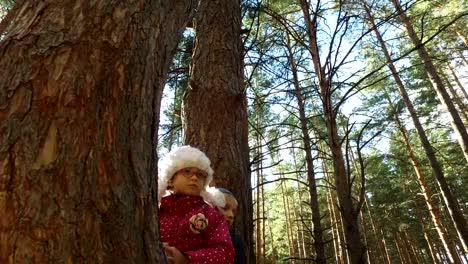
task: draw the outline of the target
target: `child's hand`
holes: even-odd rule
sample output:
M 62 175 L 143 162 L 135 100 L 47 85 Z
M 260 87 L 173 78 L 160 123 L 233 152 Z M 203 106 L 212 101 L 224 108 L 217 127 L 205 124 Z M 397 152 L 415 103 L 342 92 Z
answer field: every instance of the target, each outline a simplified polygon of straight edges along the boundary
M 180 252 L 177 248 L 171 246 L 170 247 L 168 243 L 163 243 L 163 247 L 165 251 L 167 259 L 169 264 L 188 264 L 188 258 Z

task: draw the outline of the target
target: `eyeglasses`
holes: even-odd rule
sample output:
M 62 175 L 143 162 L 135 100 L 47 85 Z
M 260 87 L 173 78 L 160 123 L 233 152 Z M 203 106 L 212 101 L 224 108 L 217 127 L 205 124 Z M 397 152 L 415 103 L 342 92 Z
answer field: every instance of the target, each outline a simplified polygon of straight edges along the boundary
M 195 169 L 185 168 L 178 171 L 177 170 L 177 174 L 180 174 L 187 178 L 189 178 L 193 176 L 194 175 L 196 175 L 198 179 L 206 180 L 208 176 L 209 175 L 205 172 L 201 170 L 194 168 Z

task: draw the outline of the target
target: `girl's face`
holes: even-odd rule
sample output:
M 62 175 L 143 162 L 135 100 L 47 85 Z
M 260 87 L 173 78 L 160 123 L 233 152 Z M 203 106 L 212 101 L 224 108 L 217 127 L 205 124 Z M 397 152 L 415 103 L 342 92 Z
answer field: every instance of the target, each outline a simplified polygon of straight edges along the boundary
M 206 172 L 199 169 L 195 167 L 187 167 L 189 168 L 184 168 L 176 172 L 168 184 L 168 187 L 175 193 L 194 196 L 199 196 L 204 187 L 205 182 L 208 176 Z
M 225 207 L 217 207 L 224 216 L 230 227 L 233 225 L 235 215 L 237 210 L 238 204 L 237 200 L 231 195 L 229 194 L 224 194 L 226 203 Z

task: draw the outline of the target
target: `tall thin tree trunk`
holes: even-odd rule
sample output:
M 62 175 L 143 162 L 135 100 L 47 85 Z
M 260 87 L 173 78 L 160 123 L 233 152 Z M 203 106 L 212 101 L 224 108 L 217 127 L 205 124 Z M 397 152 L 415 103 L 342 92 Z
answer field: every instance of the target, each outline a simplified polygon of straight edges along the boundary
M 296 207 L 297 203 L 295 200 L 295 196 L 293 192 L 289 197 L 290 197 L 291 201 L 291 205 L 293 221 L 290 223 L 295 230 L 294 229 L 294 233 L 296 234 L 296 236 L 297 253 L 299 257 L 301 259 L 305 258 L 304 257 L 303 253 L 302 255 L 300 236 L 300 232 L 298 223 L 300 222 L 299 219 Z
M 396 110 L 393 105 L 387 93 L 386 96 L 388 103 L 389 101 L 390 108 L 394 115 L 395 121 L 398 129 L 402 137 L 405 148 L 408 155 L 413 168 L 415 172 L 416 178 L 420 189 L 423 195 L 425 203 L 429 211 L 431 218 L 436 230 L 438 235 L 441 240 L 444 247 L 450 257 L 452 263 L 461 263 L 456 251 L 448 236 L 442 223 L 440 214 L 439 213 L 439 208 L 433 203 L 432 198 L 432 194 L 423 174 L 420 163 L 416 156 L 416 154 L 412 148 L 407 135 L 406 130 L 401 122 Z
M 404 251 L 404 250 L 401 246 L 399 240 L 398 233 L 395 234 L 394 242 L 400 259 L 400 262 L 403 264 L 409 263 L 408 258 Z
M 411 264 L 417 264 L 417 261 L 416 261 L 412 251 L 411 246 L 409 242 L 405 236 L 403 232 L 399 231 L 397 236 L 400 248 L 402 252 L 405 259 L 405 262 Z
M 347 252 L 350 262 L 354 264 L 366 262 L 365 246 L 362 244 L 358 220 L 360 205 L 363 201 L 359 199 L 357 207 L 353 205 L 353 197 L 351 185 L 353 183 L 349 180 L 346 168 L 341 143 L 342 141 L 338 134 L 338 129 L 336 121 L 336 113 L 337 109 L 333 107 L 332 98 L 332 85 L 331 81 L 325 72 L 325 67 L 321 67 L 320 56 L 317 37 L 317 13 L 311 18 L 310 10 L 310 6 L 307 0 L 298 0 L 304 16 L 308 36 L 309 50 L 315 71 L 317 75 L 325 122 L 327 128 L 328 144 L 332 155 L 334 171 L 336 191 L 340 207 L 340 211 L 346 244 Z M 362 187 L 361 192 L 365 191 Z
M 460 58 L 462 62 L 465 66 L 466 67 L 468 67 L 468 60 L 465 56 L 463 52 L 464 51 L 459 50 L 455 51 L 457 52 L 459 56 L 458 55 L 459 60 Z
M 334 249 L 335 263 L 339 264 L 343 263 L 340 254 L 341 252 L 339 244 L 340 243 L 339 238 L 337 234 L 337 224 L 334 213 L 333 206 L 334 206 L 333 201 L 330 194 L 330 191 L 327 191 L 327 207 L 329 212 L 330 218 L 330 225 L 332 236 L 332 238 Z
M 388 248 L 388 246 L 384 237 L 383 231 L 381 230 L 380 229 L 380 234 L 382 237 L 382 239 L 383 247 L 386 259 L 386 263 L 391 264 L 390 256 Z
M 459 253 L 460 258 L 463 260 L 463 263 L 468 263 L 468 255 L 463 252 L 462 249 L 458 251 Z
M 442 75 L 446 84 L 451 97 L 454 102 L 458 107 L 459 111 L 465 122 L 466 123 L 468 123 L 468 107 L 463 101 L 460 97 L 448 78 L 444 75 Z
M 421 218 L 420 219 L 420 224 L 424 234 L 424 237 L 429 249 L 431 258 L 433 261 L 433 263 L 438 263 L 438 260 L 436 254 L 436 249 L 434 248 L 434 244 L 431 240 L 426 227 Z
M 467 90 L 462 84 L 457 74 L 453 68 L 450 64 L 451 63 L 447 63 L 447 65 L 451 73 L 451 74 L 459 88 L 460 89 L 464 96 L 465 100 L 468 100 L 468 94 Z
M 292 256 L 296 258 L 297 254 L 295 246 L 295 242 L 296 238 L 295 239 L 294 225 L 294 221 L 291 214 L 291 208 L 292 208 L 289 197 L 290 197 L 288 189 L 289 189 L 287 185 L 285 180 L 282 181 L 282 182 L 284 186 L 284 198 L 286 203 L 287 223 L 288 228 L 291 235 L 291 241 L 289 246 L 291 247 L 292 251 Z M 293 259 L 292 263 L 296 262 Z
M 256 241 L 256 263 L 262 264 L 262 255 L 263 257 L 262 250 L 262 244 L 263 244 L 261 232 L 261 224 L 263 220 L 261 216 L 260 203 L 261 203 L 260 198 L 260 188 L 257 188 L 256 197 L 256 221 L 255 225 L 256 229 L 256 237 L 255 235 Z M 260 172 L 257 171 L 257 179 L 261 178 L 260 177 Z
M 390 264 L 390 261 L 387 248 L 386 249 L 386 245 L 385 238 L 381 230 L 375 221 L 371 213 L 371 209 L 369 205 L 368 199 L 366 194 L 365 199 L 365 204 L 369 217 L 373 230 L 376 240 L 378 243 L 379 254 L 381 255 L 382 259 L 381 259 L 384 264 Z
M 468 161 L 468 133 L 445 87 L 445 86 L 436 69 L 429 54 L 419 38 L 405 12 L 402 8 L 398 0 L 391 0 L 399 14 L 400 19 L 401 19 L 410 38 L 414 45 L 418 48 L 417 51 L 422 61 L 428 77 L 430 80 L 442 104 L 448 112 L 451 119 L 451 123 L 463 152 L 466 160 Z M 468 243 L 468 231 L 467 226 L 462 214 L 458 215 L 457 211 L 450 214 L 454 214 L 455 222 L 459 234 L 466 243 Z M 450 210 L 457 210 L 453 205 L 449 206 Z
M 295 253 L 294 254 L 294 249 L 293 236 L 290 223 L 289 211 L 287 201 L 286 193 L 284 185 L 283 174 L 284 173 L 280 172 L 281 176 L 281 181 L 280 181 L 282 196 L 284 212 L 285 212 L 286 225 L 285 227 L 287 231 L 289 253 L 290 257 L 294 257 Z M 291 263 L 294 263 L 294 260 L 291 260 Z
M 468 42 L 466 37 L 458 30 L 456 32 L 458 37 L 462 40 L 466 47 L 468 47 Z
M 272 229 L 272 225 L 271 225 L 270 221 L 268 221 L 270 237 L 271 237 L 271 241 L 270 245 L 272 249 L 272 259 L 273 263 L 276 263 L 277 259 L 277 255 L 276 251 L 274 238 Z
M 419 263 L 418 258 L 417 252 L 416 252 L 413 240 L 411 238 L 408 233 L 406 229 L 405 229 L 400 232 L 401 236 L 402 242 L 404 245 L 405 249 L 407 252 L 411 263 L 415 263 L 415 264 Z
M 364 219 L 362 210 L 361 209 L 360 216 L 360 220 L 361 230 L 363 231 L 363 235 L 364 245 L 365 245 L 367 249 L 366 252 L 368 263 L 371 263 L 371 259 L 372 260 L 377 258 L 371 258 L 371 254 L 373 256 L 375 256 L 374 252 L 369 245 L 368 238 L 369 235 L 368 234 L 367 229 L 365 225 L 365 221 Z
M 385 55 L 389 69 L 390 69 L 397 85 L 399 91 L 413 121 L 426 154 L 429 160 L 433 173 L 442 192 L 446 206 L 448 208 L 459 235 L 466 233 L 466 222 L 456 200 L 453 196 L 447 183 L 443 172 L 432 147 L 420 122 L 412 103 L 411 102 L 401 79 L 392 60 L 381 35 L 376 26 L 369 9 L 363 0 L 362 2 L 370 22 L 374 29 L 375 34 Z M 466 244 L 464 244 L 463 248 L 466 248 Z M 463 240 L 463 236 L 461 236 L 461 240 Z
M 439 246 L 437 248 L 438 254 L 437 254 L 439 257 L 441 261 L 439 262 L 444 263 L 449 263 L 449 258 L 445 250 L 443 250 L 443 247 Z
M 239 206 L 234 227 L 244 240 L 245 244 L 247 263 L 255 262 L 252 244 L 253 229 L 252 224 L 253 208 L 251 186 L 248 138 L 248 130 L 247 107 L 243 69 L 243 49 L 241 37 L 241 25 L 240 2 L 227 0 L 201 0 L 197 11 L 198 17 L 194 25 L 196 36 L 190 76 L 187 89 L 183 99 L 183 106 L 182 121 L 184 132 L 184 143 L 198 147 L 205 152 L 211 161 L 215 172 L 214 185 L 231 189 L 239 202 Z
M 327 195 L 329 196 L 333 219 L 332 224 L 336 227 L 334 228 L 337 240 L 337 244 L 338 250 L 336 254 L 338 254 L 339 263 L 343 264 L 347 264 L 351 263 L 347 250 L 346 246 L 344 225 L 342 223 L 342 219 L 340 216 L 339 208 L 339 203 L 338 199 L 335 195 L 334 191 L 335 187 L 332 185 L 333 177 L 329 171 L 327 164 L 327 160 L 324 155 L 327 151 L 325 147 L 321 143 L 318 147 L 319 156 L 322 161 L 322 169 L 325 176 L 325 181 L 327 185 Z
M 323 239 L 323 233 L 321 223 L 320 209 L 318 201 L 317 186 L 315 178 L 314 166 L 313 162 L 311 140 L 309 135 L 309 131 L 305 109 L 305 100 L 303 97 L 298 75 L 296 64 L 290 44 L 290 36 L 286 33 L 287 44 L 285 45 L 288 53 L 288 59 L 291 69 L 293 77 L 294 93 L 297 102 L 301 129 L 304 148 L 304 152 L 306 161 L 307 177 L 309 186 L 310 206 L 312 213 L 314 243 L 315 255 L 315 262 L 318 264 L 325 264 L 326 262 L 325 247 Z
M 162 89 L 172 56 L 186 24 L 190 20 L 195 9 L 195 1 L 147 1 L 143 4 L 137 1 L 71 1 L 18 1 L 9 18 L 10 22 L 0 33 L 3 37 L 0 43 L 0 167 L 1 174 L 0 187 L 0 263 L 165 263 L 165 257 L 158 237 L 156 145 Z
M 302 257 L 303 255 L 305 259 L 309 255 L 307 254 L 305 237 L 304 232 L 303 219 L 304 213 L 302 207 L 302 196 L 301 185 L 299 181 L 299 172 L 296 172 L 295 175 L 297 182 L 298 194 L 299 202 L 298 200 L 299 214 L 301 220 L 298 225 L 299 233 L 298 235 L 301 242 L 300 247 L 302 253 Z M 296 156 L 294 144 L 292 144 L 291 148 L 292 152 L 292 156 L 294 164 L 294 168 L 298 168 L 297 160 L 297 156 Z
M 265 263 L 266 259 L 266 234 L 265 230 L 266 222 L 265 200 L 264 184 L 261 185 L 261 189 L 262 199 L 261 197 L 262 205 L 262 222 L 261 220 L 262 226 L 262 232 L 261 230 L 262 236 L 262 242 L 263 240 L 262 247 L 262 258 Z M 263 183 L 263 166 L 261 166 L 262 181 Z
M 343 264 L 349 263 L 346 251 L 346 247 L 344 239 L 344 232 L 338 210 L 337 206 L 338 204 L 337 198 L 334 196 L 333 191 L 334 188 L 331 183 L 333 180 L 326 163 L 327 161 L 325 158 L 323 153 L 326 153 L 324 146 L 318 145 L 319 149 L 318 150 L 321 161 L 322 169 L 325 176 L 325 180 L 327 187 L 327 198 L 329 201 L 331 212 L 331 219 L 332 231 L 335 231 L 337 251 L 335 253 L 338 259 L 338 263 Z
M 262 203 L 260 194 L 263 187 L 263 177 L 262 173 L 263 173 L 262 169 L 263 159 L 262 146 L 259 134 L 257 132 L 256 137 L 256 144 L 258 147 L 257 156 L 259 157 L 256 170 L 257 177 L 256 184 L 257 188 L 256 189 L 256 226 L 255 224 L 256 230 L 256 263 L 261 264 L 262 262 L 262 244 L 264 243 L 262 240 L 261 225 L 264 220 L 263 219 L 261 213 L 261 203 Z M 256 126 L 259 127 L 259 117 L 260 116 L 256 115 Z

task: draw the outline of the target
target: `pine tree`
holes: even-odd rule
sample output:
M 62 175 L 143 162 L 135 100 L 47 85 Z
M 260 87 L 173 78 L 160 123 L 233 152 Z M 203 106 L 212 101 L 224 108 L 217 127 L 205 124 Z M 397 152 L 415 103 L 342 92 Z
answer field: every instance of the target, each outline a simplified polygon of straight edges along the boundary
M 1 25 L 0 63 L 0 169 L 2 176 L 0 191 L 1 230 L 0 263 L 44 263 L 48 262 L 69 263 L 162 263 L 165 259 L 158 237 L 156 148 L 160 98 L 171 57 L 186 23 L 191 19 L 195 6 L 195 1 L 149 1 L 145 2 L 125 1 L 18 1 Z

